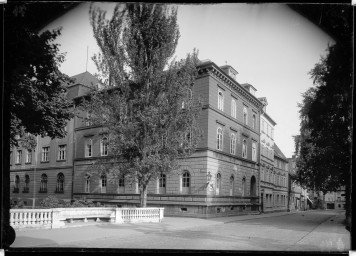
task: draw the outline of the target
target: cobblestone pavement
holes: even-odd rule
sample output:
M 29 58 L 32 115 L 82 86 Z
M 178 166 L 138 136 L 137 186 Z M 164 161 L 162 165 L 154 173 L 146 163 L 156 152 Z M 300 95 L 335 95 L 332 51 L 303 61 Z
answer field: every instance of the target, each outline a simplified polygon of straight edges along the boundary
M 287 251 L 314 251 L 347 252 L 350 248 L 350 234 L 342 223 L 345 218 L 344 211 L 321 211 L 311 210 L 311 211 L 287 213 L 278 213 L 206 219 L 167 217 L 160 223 L 122 224 L 89 224 L 79 227 L 72 227 L 49 230 L 35 230 L 17 231 L 17 237 L 11 247 L 15 248 L 26 247 L 34 248 L 38 247 L 65 248 L 119 248 L 152 249 L 177 249 L 220 250 Z

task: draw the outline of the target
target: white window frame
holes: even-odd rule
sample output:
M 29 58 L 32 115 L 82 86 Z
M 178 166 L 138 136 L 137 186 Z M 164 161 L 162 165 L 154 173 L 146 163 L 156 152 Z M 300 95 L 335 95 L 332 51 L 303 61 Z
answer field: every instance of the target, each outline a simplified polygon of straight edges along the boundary
M 26 152 L 26 163 L 31 163 L 32 161 L 32 150 L 30 149 L 29 148 Z
M 236 137 L 235 133 L 231 133 L 230 142 L 230 153 L 234 155 L 236 154 Z
M 218 109 L 222 111 L 223 111 L 224 107 L 224 95 L 222 91 L 220 90 L 218 90 Z
M 253 161 L 257 161 L 257 153 L 256 142 L 252 142 L 252 159 Z
M 222 127 L 218 127 L 217 130 L 217 150 L 222 150 L 223 146 L 223 131 Z
M 101 156 L 108 156 L 108 145 L 109 141 L 107 137 L 103 137 L 100 141 L 100 146 Z M 106 143 L 104 143 L 104 141 L 106 138 Z
M 90 137 L 90 139 L 87 139 L 85 145 L 85 157 L 92 157 L 93 155 L 93 141 Z
M 242 144 L 242 156 L 243 158 L 247 158 L 247 143 L 246 139 L 243 139 Z
M 100 192 L 102 193 L 106 193 L 107 191 L 107 177 L 104 173 L 102 176 L 101 174 L 100 181 Z
M 234 118 L 236 118 L 236 100 L 233 98 L 231 102 L 231 116 Z
M 48 162 L 49 160 L 49 147 L 42 147 L 42 162 Z
M 58 160 L 66 160 L 66 152 L 67 148 L 66 145 L 59 145 L 58 148 Z
M 16 150 L 16 162 L 14 163 L 18 164 L 21 164 L 22 162 L 22 150 Z
M 91 177 L 87 175 L 86 177 L 85 175 L 85 193 L 90 193 L 90 181 Z
M 245 105 L 243 108 L 243 123 L 246 125 L 248 125 L 248 113 L 247 108 Z

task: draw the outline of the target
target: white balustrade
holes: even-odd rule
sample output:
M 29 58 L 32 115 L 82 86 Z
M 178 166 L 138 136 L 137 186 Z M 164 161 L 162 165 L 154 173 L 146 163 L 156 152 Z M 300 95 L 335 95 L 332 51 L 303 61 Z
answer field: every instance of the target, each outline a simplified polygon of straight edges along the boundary
M 80 219 L 86 222 L 90 218 L 96 220 L 108 219 L 113 223 L 127 223 L 150 222 L 161 222 L 163 218 L 164 208 L 118 208 L 97 207 L 93 208 L 64 208 L 42 209 L 10 209 L 10 224 L 14 229 L 35 227 L 38 228 L 55 228 L 64 227 L 67 222 L 71 222 L 75 219 Z

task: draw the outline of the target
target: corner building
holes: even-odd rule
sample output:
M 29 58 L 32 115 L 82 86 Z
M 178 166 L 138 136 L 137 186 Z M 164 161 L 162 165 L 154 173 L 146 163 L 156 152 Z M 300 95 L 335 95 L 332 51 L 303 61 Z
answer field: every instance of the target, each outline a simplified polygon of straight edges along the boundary
M 230 66 L 219 67 L 211 61 L 201 62 L 198 68 L 198 76 L 193 87 L 193 94 L 202 98 L 203 102 L 203 109 L 198 121 L 204 135 L 195 153 L 187 159 L 182 160 L 181 167 L 176 173 L 169 175 L 162 175 L 159 179 L 149 182 L 147 206 L 164 207 L 166 216 L 179 216 L 208 217 L 246 214 L 250 212 L 259 210 L 259 149 L 259 123 L 262 104 L 247 87 L 239 84 L 235 79 L 237 72 Z M 103 149 L 106 140 L 104 128 L 88 125 L 78 120 L 75 130 L 76 136 L 76 151 L 74 165 L 74 177 L 73 198 L 86 198 L 101 202 L 105 205 L 114 205 L 120 207 L 139 206 L 139 195 L 138 184 L 129 184 L 123 177 L 116 181 L 110 183 L 105 175 L 95 181 L 88 175 L 88 168 L 97 157 L 110 157 L 110 152 L 106 153 Z M 83 113 L 83 118 L 87 114 Z

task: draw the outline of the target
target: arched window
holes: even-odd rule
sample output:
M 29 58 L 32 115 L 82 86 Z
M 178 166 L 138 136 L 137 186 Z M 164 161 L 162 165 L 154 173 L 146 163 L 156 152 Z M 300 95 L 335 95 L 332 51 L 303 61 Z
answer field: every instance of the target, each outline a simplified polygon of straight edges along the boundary
M 188 171 L 184 171 L 182 175 L 182 193 L 185 194 L 189 194 L 190 192 L 190 173 Z
M 242 148 L 242 156 L 243 158 L 247 158 L 247 146 L 246 139 L 243 139 Z
M 247 109 L 244 105 L 243 112 L 243 122 L 246 126 L 248 123 L 248 114 Z
M 222 150 L 223 140 L 223 131 L 221 127 L 218 127 L 217 130 L 217 148 L 218 150 Z
M 106 193 L 107 185 L 107 179 L 106 174 L 102 174 L 100 178 L 100 183 L 101 193 Z
M 224 97 L 222 91 L 219 91 L 218 94 L 218 109 L 222 111 L 223 111 L 224 101 Z
M 47 191 L 47 181 L 48 179 L 46 174 L 42 174 L 41 177 L 40 188 L 40 192 L 42 193 L 46 193 Z
M 236 118 L 236 100 L 234 99 L 232 99 L 231 104 L 231 116 L 235 118 Z
M 243 177 L 242 182 L 242 196 L 245 196 L 246 192 L 245 194 L 246 184 L 246 179 L 247 178 Z
M 56 189 L 56 193 L 63 193 L 64 191 L 64 177 L 63 173 L 59 173 L 57 176 L 57 182 Z
M 165 194 L 166 192 L 166 174 L 162 174 L 161 172 L 159 179 L 159 194 Z
M 109 138 L 105 137 L 101 139 L 100 146 L 101 156 L 107 156 L 108 154 L 108 139 Z
M 233 133 L 231 133 L 230 144 L 230 152 L 231 154 L 235 154 L 236 152 L 236 135 Z
M 231 175 L 230 180 L 230 196 L 233 196 L 234 192 L 234 177 L 235 176 Z
M 220 194 L 221 184 L 221 175 L 219 172 L 216 177 L 216 195 L 219 195 Z
M 125 193 L 125 177 L 122 175 L 119 179 L 119 193 Z
M 25 177 L 25 181 L 23 193 L 28 193 L 29 192 L 29 188 L 30 178 L 28 174 L 26 174 Z
M 90 193 L 90 177 L 91 176 L 87 175 L 85 177 L 85 193 Z

